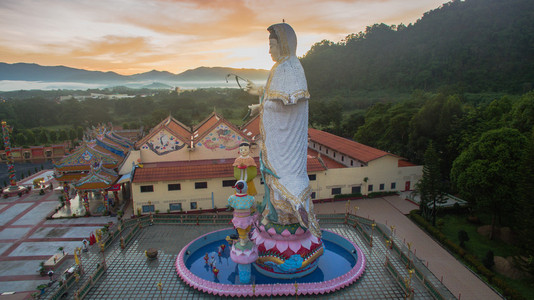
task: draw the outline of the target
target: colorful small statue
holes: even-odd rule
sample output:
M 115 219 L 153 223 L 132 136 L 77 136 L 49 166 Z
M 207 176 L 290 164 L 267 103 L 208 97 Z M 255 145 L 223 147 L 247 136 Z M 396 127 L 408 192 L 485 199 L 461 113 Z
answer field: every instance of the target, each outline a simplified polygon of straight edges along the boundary
M 228 198 L 228 204 L 234 208 L 234 210 L 232 222 L 237 230 L 239 235 L 239 241 L 241 246 L 245 246 L 245 244 L 249 241 L 248 234 L 254 221 L 254 217 L 251 213 L 251 209 L 254 205 L 254 197 L 247 194 L 247 184 L 244 180 L 240 180 L 235 184 L 236 193 Z
M 250 144 L 246 143 L 241 143 L 239 148 L 239 152 L 240 156 L 235 160 L 233 164 L 234 168 L 234 178 L 237 180 L 244 180 L 248 187 L 248 193 L 251 197 L 257 195 L 257 193 L 253 180 L 257 175 L 257 167 L 254 159 L 250 155 Z

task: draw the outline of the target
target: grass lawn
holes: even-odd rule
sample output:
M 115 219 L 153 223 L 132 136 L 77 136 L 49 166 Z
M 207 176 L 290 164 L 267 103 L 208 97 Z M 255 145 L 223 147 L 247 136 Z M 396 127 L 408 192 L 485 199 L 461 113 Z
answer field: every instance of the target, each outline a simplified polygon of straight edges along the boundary
M 470 239 L 469 241 L 465 242 L 465 250 L 475 255 L 480 259 L 484 258 L 486 254 L 489 250 L 493 251 L 495 256 L 499 256 L 506 257 L 518 254 L 518 250 L 515 246 L 508 244 L 496 239 L 492 240 L 477 233 L 477 229 L 480 225 L 469 223 L 465 215 L 446 215 L 441 218 L 445 222 L 441 232 L 454 242 L 459 245 L 458 232 L 462 229 L 466 231 Z
M 513 256 L 519 253 L 519 251 L 515 246 L 508 244 L 496 239 L 492 240 L 477 233 L 477 229 L 480 225 L 469 223 L 465 215 L 445 215 L 440 218 L 445 222 L 441 231 L 448 238 L 459 245 L 458 232 L 462 229 L 466 231 L 470 239 L 465 244 L 465 250 L 469 253 L 474 254 L 481 261 L 486 255 L 487 251 L 492 250 L 495 256 L 500 256 L 504 257 Z M 534 299 L 534 282 L 525 279 L 523 280 L 517 280 L 511 279 L 502 275 L 498 274 L 497 277 L 504 281 L 512 288 L 523 295 L 527 299 Z

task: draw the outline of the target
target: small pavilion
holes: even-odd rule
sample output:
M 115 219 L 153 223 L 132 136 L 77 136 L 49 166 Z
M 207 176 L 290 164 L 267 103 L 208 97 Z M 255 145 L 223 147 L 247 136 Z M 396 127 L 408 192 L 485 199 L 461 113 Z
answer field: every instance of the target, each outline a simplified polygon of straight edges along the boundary
M 98 214 L 102 214 L 113 213 L 114 211 L 113 207 L 119 203 L 118 191 L 121 187 L 115 185 L 119 177 L 115 170 L 106 168 L 101 163 L 96 167 L 91 167 L 90 172 L 85 176 L 72 184 L 76 190 L 83 204 L 86 211 Z M 90 201 L 95 202 L 101 201 L 101 205 L 97 205 L 92 211 L 90 208 Z M 110 191 L 114 192 L 112 196 L 108 194 Z

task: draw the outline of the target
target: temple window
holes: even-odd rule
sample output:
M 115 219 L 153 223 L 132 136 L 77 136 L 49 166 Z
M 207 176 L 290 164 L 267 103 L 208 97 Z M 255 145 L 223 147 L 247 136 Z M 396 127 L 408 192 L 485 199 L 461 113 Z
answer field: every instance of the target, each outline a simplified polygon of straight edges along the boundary
M 332 195 L 336 195 L 341 194 L 341 188 L 332 188 Z
M 396 189 L 396 182 L 392 182 L 391 184 L 391 188 L 392 190 Z
M 155 210 L 155 209 L 154 205 L 143 205 L 142 208 L 143 213 L 145 213 L 154 212 Z
M 353 186 L 352 189 L 351 193 L 354 194 L 360 194 L 361 192 L 361 186 Z
M 379 190 L 384 190 L 385 186 L 385 184 L 380 184 L 379 186 Z
M 181 211 L 182 209 L 182 204 L 180 203 L 170 203 L 169 206 L 169 210 L 172 211 Z
M 195 189 L 203 189 L 207 188 L 207 182 L 195 182 Z
M 190 202 L 190 209 L 197 209 L 197 202 Z
M 179 184 L 168 184 L 168 191 L 181 190 L 181 185 Z
M 310 181 L 315 181 L 316 179 L 316 174 L 309 174 L 308 176 Z
M 223 180 L 222 183 L 222 187 L 233 187 L 235 184 L 236 180 Z
M 312 192 L 311 195 L 311 199 L 315 199 L 316 197 L 316 192 Z
M 368 190 L 369 192 L 373 191 L 373 185 L 368 185 Z
M 140 187 L 140 191 L 141 193 L 148 192 L 153 192 L 154 190 L 154 189 L 153 185 L 145 185 L 147 186 L 142 186 Z

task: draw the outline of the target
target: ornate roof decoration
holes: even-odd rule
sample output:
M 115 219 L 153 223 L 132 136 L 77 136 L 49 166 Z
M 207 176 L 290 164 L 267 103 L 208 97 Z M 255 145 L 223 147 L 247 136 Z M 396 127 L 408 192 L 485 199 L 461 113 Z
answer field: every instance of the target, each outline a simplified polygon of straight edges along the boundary
M 211 115 L 197 126 L 194 128 L 198 128 L 194 132 L 192 142 L 194 147 L 204 146 L 211 150 L 218 149 L 232 150 L 237 149 L 242 142 L 248 142 L 252 141 L 252 137 L 248 137 L 244 134 L 234 125 L 214 112 Z
M 157 125 L 142 139 L 135 143 L 135 148 L 138 149 L 143 145 L 149 141 L 159 133 L 163 130 L 166 130 L 179 140 L 184 143 L 189 144 L 190 140 L 191 133 L 188 127 L 175 119 L 171 115 Z
M 130 149 L 133 148 L 134 143 L 133 143 L 129 140 L 117 134 L 113 131 L 111 132 L 106 134 L 105 137 L 105 138 L 110 140 L 121 146 L 126 149 Z
M 114 171 L 106 168 L 100 163 L 97 167 L 91 166 L 90 172 L 84 177 L 79 180 L 73 184 L 77 190 L 90 190 L 105 189 L 109 188 L 116 182 L 118 178 L 118 174 Z
M 65 157 L 58 162 L 54 164 L 55 169 L 61 171 L 64 167 L 66 171 L 73 167 L 77 167 L 74 169 L 84 170 L 88 170 L 92 166 L 100 164 L 102 162 L 105 167 L 111 168 L 115 167 L 119 161 L 109 154 L 98 151 L 94 148 L 96 145 L 95 143 L 91 143 L 83 142 L 81 146 L 76 149 L 73 153 Z M 84 168 L 77 168 L 82 167 Z

